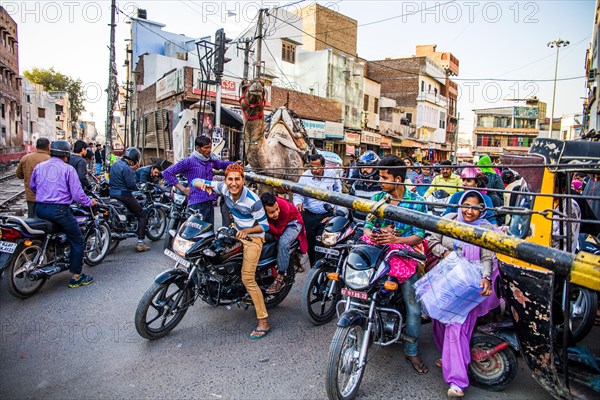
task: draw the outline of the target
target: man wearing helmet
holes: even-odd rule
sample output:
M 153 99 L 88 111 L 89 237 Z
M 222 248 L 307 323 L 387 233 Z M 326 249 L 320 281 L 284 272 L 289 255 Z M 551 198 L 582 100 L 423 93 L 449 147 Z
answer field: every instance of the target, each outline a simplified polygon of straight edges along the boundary
M 464 187 L 480 189 L 480 194 L 483 199 L 486 208 L 493 208 L 494 206 L 492 199 L 485 193 L 486 181 L 484 174 L 478 167 L 468 166 L 463 168 L 461 173 L 462 185 Z M 463 189 L 453 194 L 449 201 L 450 206 L 447 207 L 442 216 L 458 212 L 458 208 L 453 206 L 458 204 L 466 191 Z M 498 224 L 495 211 L 486 213 L 486 218 L 493 226 L 498 226 Z
M 136 216 L 138 223 L 138 227 L 137 231 L 138 241 L 135 249 L 139 252 L 146 251 L 150 249 L 144 242 L 147 219 L 144 211 L 141 205 L 133 195 L 132 192 L 138 190 L 136 182 L 137 180 L 134 172 L 138 169 L 141 155 L 138 149 L 134 147 L 126 148 L 121 159 L 117 161 L 111 166 L 109 186 L 110 190 L 110 197 L 120 201 Z
M 68 286 L 74 288 L 91 284 L 94 277 L 82 273 L 85 242 L 78 223 L 73 214 L 70 206 L 74 201 L 88 207 L 96 204 L 96 200 L 88 198 L 83 191 L 77 172 L 72 166 L 68 164 L 71 153 L 71 146 L 66 140 L 53 141 L 50 147 L 50 159 L 37 165 L 33 171 L 30 183 L 30 187 L 36 196 L 36 215 L 40 218 L 48 220 L 58 224 L 66 235 L 70 245 L 70 272 L 73 274 Z
M 380 162 L 380 157 L 372 151 L 368 150 L 360 156 L 357 165 L 359 169 L 359 176 L 360 180 L 354 182 L 348 194 L 362 198 L 369 199 L 376 193 L 381 191 L 381 186 L 379 182 L 379 171 L 376 165 Z M 355 221 L 365 221 L 367 214 L 352 209 L 352 215 Z

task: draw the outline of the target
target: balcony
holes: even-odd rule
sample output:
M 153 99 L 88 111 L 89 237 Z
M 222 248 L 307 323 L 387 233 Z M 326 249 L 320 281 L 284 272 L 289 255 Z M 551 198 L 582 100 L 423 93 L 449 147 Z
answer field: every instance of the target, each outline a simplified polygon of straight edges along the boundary
M 421 101 L 425 101 L 439 106 L 445 108 L 447 108 L 447 101 L 446 97 L 439 95 L 434 94 L 436 93 L 430 92 L 421 92 L 417 97 L 417 102 Z

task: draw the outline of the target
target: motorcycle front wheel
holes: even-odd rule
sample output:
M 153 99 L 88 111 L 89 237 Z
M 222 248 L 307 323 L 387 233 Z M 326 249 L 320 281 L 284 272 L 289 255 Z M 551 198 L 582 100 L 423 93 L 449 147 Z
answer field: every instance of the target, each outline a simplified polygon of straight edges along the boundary
M 518 362 L 515 353 L 512 348 L 508 347 L 489 358 L 479 362 L 471 361 L 468 367 L 468 375 L 471 383 L 475 386 L 491 391 L 500 391 L 508 387 L 515 377 L 518 369 Z M 483 350 L 489 350 L 503 343 L 501 339 L 491 336 L 483 334 L 474 334 L 471 340 L 471 349 L 477 347 Z
M 361 368 L 359 365 L 359 356 L 363 341 L 365 340 L 365 330 L 362 324 L 357 322 L 347 327 L 338 327 L 332 340 L 329 351 L 326 375 L 326 392 L 330 400 L 346 400 L 353 399 L 356 395 L 363 377 L 366 365 Z
M 94 266 L 102 262 L 109 252 L 111 248 L 111 234 L 110 229 L 106 223 L 101 223 L 98 227 L 92 226 L 89 228 L 85 235 L 85 243 L 84 260 L 87 265 Z
M 161 208 L 153 207 L 148 210 L 147 215 L 146 236 L 149 240 L 153 241 L 157 241 L 162 237 L 165 232 L 167 225 L 167 217 L 165 211 Z
M 165 336 L 179 324 L 186 313 L 191 302 L 194 296 L 192 289 L 184 287 L 183 282 L 169 282 L 161 284 L 154 282 L 147 290 L 140 301 L 136 310 L 135 319 L 135 326 L 139 335 L 146 339 L 153 340 L 161 338 Z
M 593 328 L 596 316 L 598 303 L 597 293 L 593 290 L 575 285 L 572 285 L 570 291 L 570 314 L 569 322 L 572 335 L 575 342 L 579 342 L 585 338 Z
M 13 260 L 6 268 L 2 277 L 6 284 L 9 292 L 14 296 L 18 298 L 25 299 L 34 295 L 40 290 L 47 280 L 47 278 L 42 278 L 34 281 L 30 280 L 28 272 L 33 272 L 28 270 L 35 260 L 42 252 L 42 243 L 39 241 L 33 241 L 32 245 L 22 248 L 20 252 L 15 256 Z
M 301 295 L 301 307 L 308 320 L 315 325 L 321 325 L 330 322 L 336 315 L 336 306 L 341 297 L 340 286 L 338 282 L 328 279 L 328 273 L 335 272 L 335 268 L 327 266 L 323 266 L 317 268 L 311 269 L 304 283 Z M 330 297 L 331 285 L 335 285 Z

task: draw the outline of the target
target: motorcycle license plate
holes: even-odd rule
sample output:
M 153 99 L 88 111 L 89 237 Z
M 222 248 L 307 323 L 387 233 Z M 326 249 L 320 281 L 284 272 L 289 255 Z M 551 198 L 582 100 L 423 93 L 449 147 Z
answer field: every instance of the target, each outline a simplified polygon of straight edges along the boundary
M 339 256 L 340 254 L 339 250 L 326 248 L 318 246 L 315 246 L 315 251 L 322 253 L 323 253 L 334 256 Z
M 358 291 L 345 288 L 342 288 L 341 292 L 342 296 L 356 298 L 362 300 L 367 300 L 369 295 L 365 292 Z
M 180 264 L 188 268 L 190 267 L 191 263 L 168 249 L 164 249 L 164 254 Z
M 17 243 L 8 242 L 2 241 L 0 241 L 0 252 L 5 253 L 11 254 L 16 250 L 17 244 Z

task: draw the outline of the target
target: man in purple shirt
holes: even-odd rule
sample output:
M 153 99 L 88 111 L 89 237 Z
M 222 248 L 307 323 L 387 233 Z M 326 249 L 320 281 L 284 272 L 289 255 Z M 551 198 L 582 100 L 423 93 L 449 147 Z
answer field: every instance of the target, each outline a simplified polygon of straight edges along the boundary
M 203 215 L 203 220 L 214 225 L 214 211 L 213 202 L 217 197 L 214 193 L 210 193 L 193 187 L 191 189 L 183 186 L 176 177 L 177 174 L 184 174 L 190 183 L 195 179 L 200 179 L 212 181 L 213 177 L 213 169 L 219 170 L 224 169 L 232 163 L 219 160 L 217 156 L 211 153 L 212 147 L 212 142 L 210 138 L 203 136 L 198 136 L 195 140 L 195 150 L 192 155 L 180 161 L 174 165 L 166 169 L 162 174 L 167 184 L 175 186 L 188 196 L 188 209 L 198 211 Z
M 88 198 L 83 191 L 77 172 L 68 162 L 70 157 L 71 145 L 65 140 L 53 141 L 50 147 L 50 159 L 37 165 L 32 174 L 30 182 L 30 188 L 36 195 L 36 213 L 38 217 L 58 224 L 66 235 L 70 245 L 70 271 L 73 275 L 69 283 L 69 288 L 76 288 L 80 286 L 89 285 L 93 280 L 92 276 L 81 273 L 82 269 L 84 252 L 84 239 L 78 224 L 70 208 L 70 204 L 77 202 L 85 206 L 94 206 L 97 200 Z

